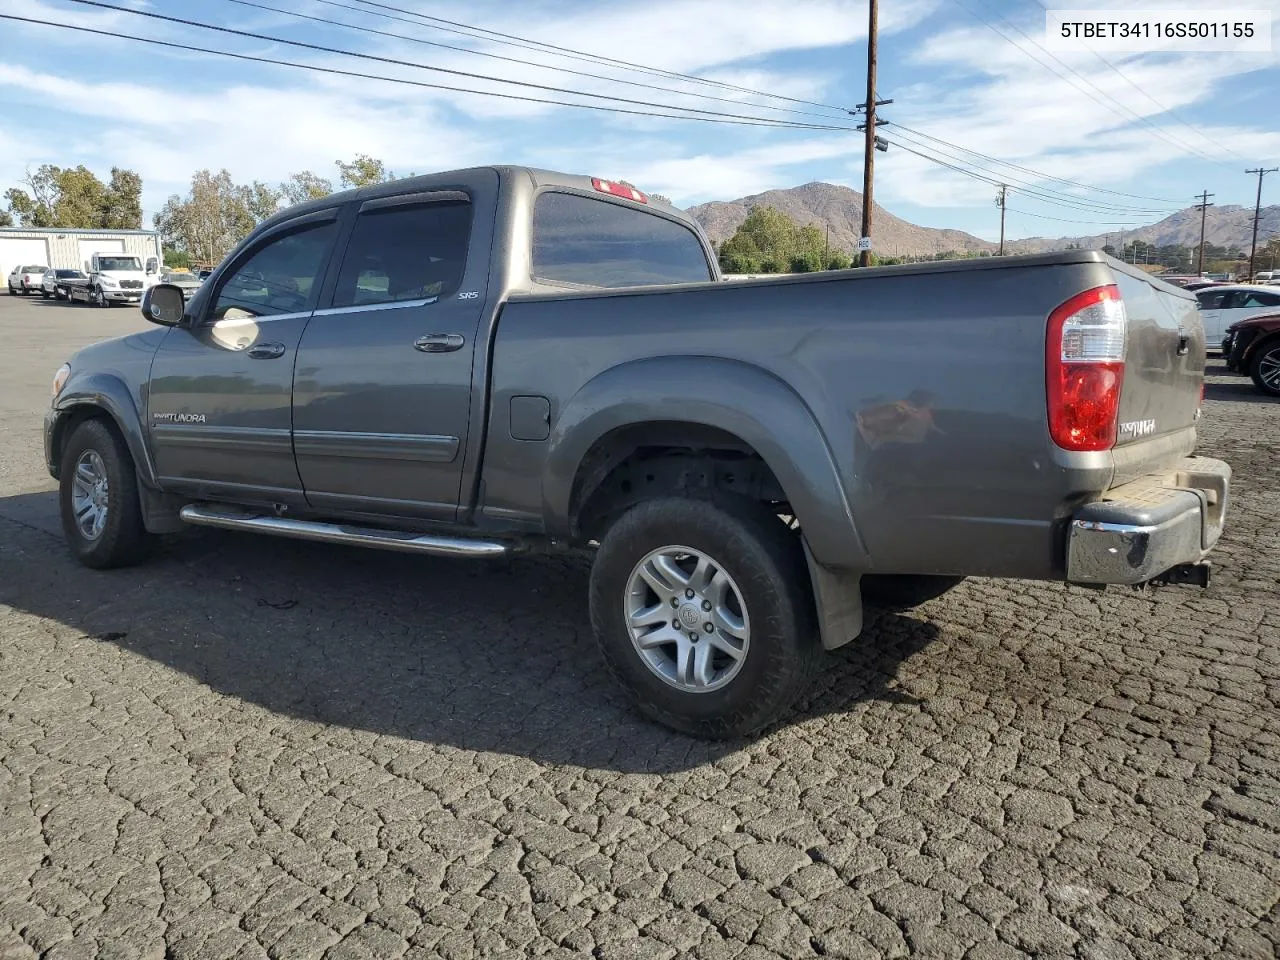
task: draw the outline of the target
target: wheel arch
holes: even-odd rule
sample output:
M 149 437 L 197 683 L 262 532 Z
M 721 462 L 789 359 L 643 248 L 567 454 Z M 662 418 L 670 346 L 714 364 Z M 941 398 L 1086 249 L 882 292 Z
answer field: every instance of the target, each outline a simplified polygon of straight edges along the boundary
M 79 378 L 74 377 L 64 388 L 56 402 L 49 429 L 48 452 L 50 470 L 56 478 L 61 469 L 61 460 L 67 439 L 78 424 L 91 419 L 101 419 L 119 434 L 129 451 L 141 482 L 150 487 L 157 487 L 156 473 L 145 438 L 141 417 L 126 385 L 118 378 L 104 374 L 92 374 Z
M 675 430 L 704 443 L 735 445 L 758 456 L 778 485 L 818 562 L 836 567 L 865 569 L 867 559 L 832 452 L 812 411 L 789 385 L 763 369 L 737 361 L 705 357 L 667 357 L 635 361 L 608 369 L 587 383 L 565 404 L 553 427 L 542 479 L 543 509 L 549 533 L 572 537 L 579 535 L 577 513 L 591 495 L 591 476 L 598 475 L 602 464 L 626 455 L 627 444 L 650 436 L 667 437 Z

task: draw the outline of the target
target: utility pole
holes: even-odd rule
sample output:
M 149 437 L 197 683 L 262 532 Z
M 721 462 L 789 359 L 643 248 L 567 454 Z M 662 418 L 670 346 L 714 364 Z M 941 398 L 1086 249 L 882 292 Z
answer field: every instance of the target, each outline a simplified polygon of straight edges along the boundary
M 869 29 L 868 36 L 866 114 L 864 158 L 863 203 L 861 235 L 865 244 L 871 236 L 873 204 L 874 156 L 876 145 L 875 125 L 876 121 L 876 87 L 878 8 L 878 0 L 869 0 Z M 867 268 L 871 263 L 871 252 L 869 247 L 860 251 L 860 265 Z
M 1215 195 L 1204 190 L 1200 196 L 1201 203 L 1196 206 L 1202 212 L 1200 235 L 1200 241 L 1198 249 L 1197 276 L 1203 275 L 1203 268 L 1205 237 L 1205 226 L 1207 207 L 1212 204 L 1208 204 L 1208 198 Z
M 996 203 L 999 207 L 1001 211 L 1000 228 L 1000 240 L 998 256 L 1004 256 L 1005 240 L 1005 217 L 1007 194 L 1007 184 L 1000 184 L 999 192 L 996 199 Z
M 1262 185 L 1264 176 L 1268 173 L 1275 172 L 1280 172 L 1280 168 L 1259 168 L 1244 171 L 1248 174 L 1258 174 L 1257 197 L 1255 207 L 1249 265 L 1249 280 L 1253 280 L 1255 273 L 1254 267 L 1255 263 L 1257 236 L 1260 217 Z

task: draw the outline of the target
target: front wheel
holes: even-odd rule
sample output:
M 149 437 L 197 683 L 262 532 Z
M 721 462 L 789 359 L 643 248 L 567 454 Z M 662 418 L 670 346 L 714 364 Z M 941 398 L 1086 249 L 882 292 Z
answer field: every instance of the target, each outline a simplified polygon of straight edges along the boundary
M 1251 363 L 1250 374 L 1255 386 L 1260 392 L 1272 396 L 1280 396 L 1280 339 L 1275 339 L 1259 347 Z
M 64 534 L 72 552 L 80 562 L 89 567 L 102 569 L 130 565 L 144 558 L 153 541 L 144 526 L 133 461 L 123 441 L 104 422 L 95 419 L 82 422 L 68 439 L 62 459 L 60 475 L 60 510 Z
M 625 513 L 603 537 L 592 568 L 590 598 L 592 624 L 607 667 L 643 714 L 677 730 L 709 740 L 750 735 L 783 715 L 810 682 L 821 658 L 811 591 L 799 536 L 763 506 L 734 497 L 705 500 L 674 497 L 643 502 Z
M 105 297 L 105 295 L 100 287 L 95 287 L 91 290 L 90 299 L 93 306 L 101 308 L 108 306 L 108 302 Z

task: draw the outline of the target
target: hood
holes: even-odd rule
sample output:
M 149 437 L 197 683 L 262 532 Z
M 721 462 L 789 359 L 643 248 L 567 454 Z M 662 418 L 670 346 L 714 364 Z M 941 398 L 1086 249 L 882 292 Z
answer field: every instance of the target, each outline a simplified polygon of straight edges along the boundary
M 1251 316 L 1228 325 L 1226 332 L 1230 333 L 1246 327 L 1271 326 L 1280 326 L 1280 311 Z

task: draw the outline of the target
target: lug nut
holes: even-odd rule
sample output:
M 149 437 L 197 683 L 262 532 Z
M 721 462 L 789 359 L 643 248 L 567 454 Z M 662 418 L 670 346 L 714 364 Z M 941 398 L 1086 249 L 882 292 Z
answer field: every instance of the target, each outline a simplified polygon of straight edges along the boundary
M 712 608 L 712 603 L 708 600 L 704 600 L 702 604 L 702 609 L 709 612 Z
M 674 597 L 670 601 L 672 608 L 677 608 L 679 605 L 679 600 Z
M 704 628 L 705 632 L 710 633 L 714 632 L 714 627 L 712 623 L 708 622 L 704 624 Z
M 671 623 L 672 627 L 678 631 L 682 628 L 679 620 L 673 620 Z
M 690 640 L 696 643 L 698 639 L 698 635 L 694 632 L 690 632 L 689 635 Z
M 695 595 L 694 591 L 691 589 L 686 589 L 685 593 L 686 599 L 693 599 Z

